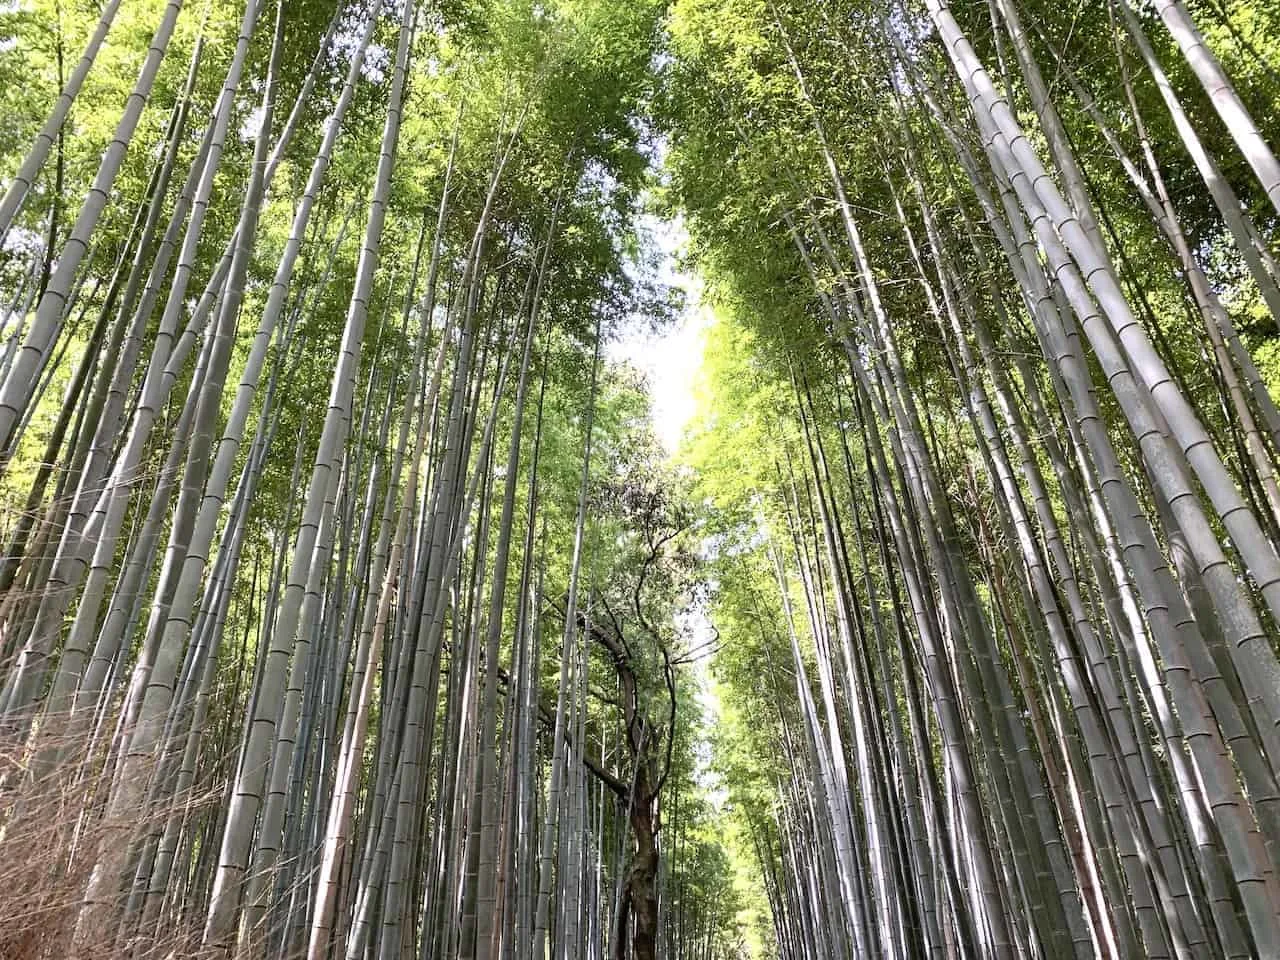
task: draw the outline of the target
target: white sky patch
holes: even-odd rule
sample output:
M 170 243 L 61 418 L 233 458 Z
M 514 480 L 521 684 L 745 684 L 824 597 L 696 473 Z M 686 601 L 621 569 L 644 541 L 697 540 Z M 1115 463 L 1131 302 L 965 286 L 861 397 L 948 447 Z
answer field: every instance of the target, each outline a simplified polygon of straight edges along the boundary
M 241 140 L 245 142 L 255 140 L 259 134 L 265 114 L 265 107 L 260 103 L 242 117 L 239 133 Z
M 664 221 L 646 216 L 646 228 L 662 254 L 658 269 L 660 281 L 685 291 L 685 307 L 673 326 L 657 335 L 652 335 L 639 323 L 624 336 L 609 343 L 606 350 L 610 360 L 627 362 L 645 374 L 650 385 L 651 412 L 656 435 L 670 457 L 678 450 L 685 428 L 695 413 L 695 383 L 701 367 L 706 331 L 711 323 L 711 312 L 701 301 L 701 284 L 698 278 L 681 270 L 676 257 L 688 238 L 680 221 Z

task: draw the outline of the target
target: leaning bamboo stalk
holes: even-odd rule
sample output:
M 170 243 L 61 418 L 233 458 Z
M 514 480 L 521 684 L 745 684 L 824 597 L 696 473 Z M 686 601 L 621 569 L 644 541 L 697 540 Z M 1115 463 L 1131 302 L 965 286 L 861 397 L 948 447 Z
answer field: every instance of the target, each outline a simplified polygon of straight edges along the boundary
M 83 54 L 65 83 L 50 113 L 9 184 L 0 203 L 0 243 L 4 240 L 30 189 L 39 174 L 77 96 L 111 27 L 120 5 L 120 0 L 110 0 L 100 12 L 98 21 L 86 44 Z
M 204 943 L 217 951 L 228 951 L 238 902 L 240 882 L 247 868 L 255 821 L 262 803 L 269 753 L 278 734 L 275 709 L 283 694 L 288 660 L 293 647 L 306 581 L 316 552 L 321 515 L 332 483 L 337 455 L 346 438 L 354 379 L 359 359 L 385 218 L 403 102 L 413 11 L 406 3 L 396 52 L 389 105 L 370 204 L 369 217 L 355 284 L 332 381 L 331 395 L 312 472 L 278 622 L 259 685 L 259 707 L 243 750 L 243 760 L 222 840 L 222 848 L 204 933 Z
M 1280 213 L 1280 163 L 1238 95 L 1218 60 L 1208 45 L 1182 0 L 1156 0 L 1153 6 L 1177 44 L 1234 141 L 1256 175 L 1272 205 Z
M 100 217 L 107 204 L 114 183 L 150 95 L 182 7 L 182 0 L 169 0 L 153 35 L 136 82 L 126 101 L 124 109 L 70 233 L 59 256 L 57 265 L 40 299 L 35 316 L 13 365 L 0 386 L 0 448 L 5 451 L 3 463 L 13 454 L 15 428 L 31 401 L 38 379 L 48 360 L 49 352 L 61 330 L 70 293 Z

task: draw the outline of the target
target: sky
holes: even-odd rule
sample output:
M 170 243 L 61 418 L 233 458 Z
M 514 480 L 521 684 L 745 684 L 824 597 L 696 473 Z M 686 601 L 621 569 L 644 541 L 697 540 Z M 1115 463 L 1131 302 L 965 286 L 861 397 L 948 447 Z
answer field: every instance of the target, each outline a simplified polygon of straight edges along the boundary
M 626 361 L 646 374 L 651 387 L 651 410 L 656 434 L 670 457 L 676 453 L 685 428 L 696 412 L 695 386 L 701 365 L 706 332 L 712 321 L 711 311 L 701 300 L 701 283 L 697 277 L 682 270 L 678 257 L 688 237 L 680 221 L 645 217 L 643 226 L 649 233 L 661 254 L 658 270 L 660 280 L 685 291 L 684 307 L 674 325 L 657 335 L 649 335 L 639 323 L 625 336 L 610 343 L 607 348 L 608 357 L 615 361 Z

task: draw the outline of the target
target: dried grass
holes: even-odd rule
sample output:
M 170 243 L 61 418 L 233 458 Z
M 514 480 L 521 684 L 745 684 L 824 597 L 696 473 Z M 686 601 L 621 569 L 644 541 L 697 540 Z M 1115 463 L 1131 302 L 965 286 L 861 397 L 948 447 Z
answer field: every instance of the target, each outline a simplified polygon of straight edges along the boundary
M 147 935 L 121 938 L 118 930 L 91 931 L 84 943 L 74 944 L 85 891 L 101 850 L 109 845 L 130 844 L 147 835 L 162 830 L 170 804 L 157 811 L 140 811 L 127 822 L 110 822 L 101 816 L 111 784 L 100 758 L 93 756 L 86 737 L 72 738 L 37 732 L 33 737 L 0 736 L 0 960 L 124 960 L 162 960 L 199 957 L 199 924 L 187 921 L 169 922 Z M 182 798 L 191 807 L 211 802 L 217 795 Z M 46 730 L 61 726 L 44 721 Z

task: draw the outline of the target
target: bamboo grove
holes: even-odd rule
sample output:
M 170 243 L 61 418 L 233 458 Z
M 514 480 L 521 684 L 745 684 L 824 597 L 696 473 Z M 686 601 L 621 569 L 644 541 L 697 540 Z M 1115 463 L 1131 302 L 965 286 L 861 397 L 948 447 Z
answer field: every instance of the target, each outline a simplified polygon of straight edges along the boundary
M 721 662 L 737 713 L 733 779 L 767 883 L 781 956 L 1264 957 L 1280 955 L 1276 846 L 1277 601 L 1276 416 L 1274 397 L 1276 162 L 1264 124 L 1275 112 L 1275 9 L 1267 4 L 927 2 L 916 5 L 689 2 L 675 32 L 673 193 L 689 214 L 694 248 L 723 313 L 709 370 L 712 414 L 692 450 L 717 511 L 718 624 L 728 640 Z
M 601 350 L 633 314 L 660 324 L 670 298 L 645 267 L 646 243 L 630 226 L 648 173 L 644 122 L 662 10 L 655 4 L 472 4 L 111 1 L 92 18 L 59 3 L 8 8 L 6 123 L 13 133 L 3 206 L 6 337 L 3 362 L 3 791 L 0 952 L 5 957 L 103 956 L 396 957 L 655 956 L 658 941 L 709 947 L 721 927 L 728 873 L 695 784 L 687 654 L 671 613 L 692 589 L 682 491 L 658 456 L 639 379 Z M 659 862 L 659 793 L 673 798 L 661 838 L 673 851 Z
M 1280 8 L 1261 0 L 672 0 L 20 0 L 0 10 L 0 958 L 149 957 L 708 960 L 861 958 L 1280 958 L 1280 161 Z M 690 324 L 708 314 L 694 416 L 674 457 L 657 439 L 651 382 L 624 355 L 628 337 Z M 678 222 L 688 236 L 677 276 L 668 247 Z

